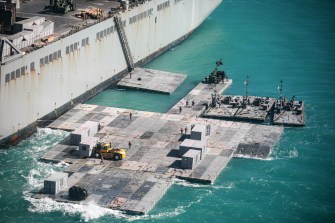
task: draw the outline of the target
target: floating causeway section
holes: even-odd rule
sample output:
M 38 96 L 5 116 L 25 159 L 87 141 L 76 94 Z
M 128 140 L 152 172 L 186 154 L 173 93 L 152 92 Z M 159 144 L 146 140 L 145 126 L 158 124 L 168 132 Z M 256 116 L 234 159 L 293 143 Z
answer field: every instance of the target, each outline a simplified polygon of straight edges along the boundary
M 105 142 L 111 142 L 113 147 L 126 148 L 127 158 L 121 161 L 107 160 L 101 165 L 99 159 L 91 158 L 83 159 L 76 153 L 78 146 L 70 146 L 70 137 L 66 138 L 47 153 L 42 159 L 55 162 L 63 161 L 70 164 L 64 171 L 70 174 L 67 188 L 56 195 L 50 195 L 41 193 L 37 194 L 35 198 L 49 197 L 61 202 L 74 202 L 69 200 L 68 188 L 75 185 L 85 188 L 89 195 L 85 202 L 92 201 L 103 207 L 110 208 L 132 213 L 145 214 L 149 212 L 172 184 L 174 179 L 179 178 L 212 184 L 233 156 L 241 156 L 257 158 L 266 158 L 283 131 L 283 127 L 265 126 L 246 123 L 198 118 L 194 116 L 175 114 L 164 114 L 82 104 L 76 107 L 52 123 L 49 127 L 56 129 L 73 130 L 87 121 L 98 121 L 101 125 L 101 129 L 95 136 Z M 193 124 L 210 125 L 210 135 L 206 136 L 206 147 L 208 152 L 194 169 L 182 169 L 178 149 L 183 140 L 190 137 L 189 132 L 181 134 L 180 129 L 186 127 L 190 129 Z M 132 112 L 132 119 L 128 116 Z M 129 140 L 132 145 L 128 147 Z
M 291 126 L 305 126 L 304 121 L 304 114 L 305 113 L 297 114 L 293 111 L 286 111 L 284 110 L 279 113 L 274 115 L 274 124 L 278 125 Z
M 70 135 L 67 137 L 41 158 L 45 161 L 58 162 L 65 162 L 70 165 L 63 172 L 68 173 L 67 186 L 55 195 L 46 194 L 42 191 L 33 196 L 38 199 L 49 197 L 57 201 L 78 203 L 78 201 L 70 201 L 69 190 L 72 186 L 78 186 L 87 190 L 88 198 L 80 203 L 93 202 L 100 206 L 123 211 L 128 213 L 145 214 L 149 212 L 170 187 L 176 178 L 205 183 L 213 183 L 231 159 L 237 157 L 265 159 L 269 156 L 274 145 L 280 137 L 283 131 L 284 127 L 260 125 L 214 119 L 200 118 L 200 114 L 205 110 L 208 102 L 214 90 L 219 94 L 230 85 L 231 80 L 226 82 L 214 85 L 201 83 L 182 99 L 166 114 L 84 104 L 80 104 L 50 124 L 50 128 L 69 131 L 73 131 L 88 121 L 98 122 L 100 126 L 99 131 L 94 136 L 102 142 L 111 143 L 113 148 L 124 148 L 127 154 L 126 158 L 120 161 L 106 160 L 102 163 L 100 159 L 80 157 L 79 146 L 71 145 Z M 195 144 L 201 145 L 197 150 L 189 150 L 188 157 L 192 161 L 191 165 L 182 165 L 184 157 L 181 153 L 180 146 L 187 138 L 190 142 L 195 139 L 191 137 L 197 137 L 199 141 Z M 189 154 L 198 154 L 192 158 Z M 199 156 L 199 148 L 201 152 Z
M 297 127 L 305 125 L 304 120 L 304 102 L 302 101 L 298 101 L 292 100 L 288 103 L 286 102 L 282 109 L 276 109 L 274 115 L 273 119 L 273 123 L 277 125 L 292 126 L 297 126 Z
M 261 121 L 265 121 L 266 118 L 272 110 L 273 106 L 275 105 L 276 99 L 272 98 L 260 97 L 252 96 L 248 96 L 248 102 L 246 102 L 244 107 L 243 104 L 244 96 L 237 96 L 227 95 L 223 96 L 219 95 L 215 100 L 215 103 L 211 103 L 207 110 L 202 114 L 203 117 L 210 118 L 218 118 L 234 120 L 242 120 Z
M 224 95 L 216 94 L 215 98 L 211 97 L 208 101 L 209 106 L 201 114 L 202 117 L 236 121 L 241 121 L 264 122 L 268 120 L 271 124 L 287 126 L 304 126 L 304 102 L 294 100 L 282 102 L 274 98 L 265 97 L 249 96 L 245 101 L 245 96 L 235 95 Z
M 143 68 L 135 68 L 132 72 L 124 77 L 117 85 L 122 88 L 126 88 L 137 89 L 154 92 L 166 94 L 170 94 L 175 91 L 182 82 L 186 79 L 186 75 L 181 74 L 162 71 Z

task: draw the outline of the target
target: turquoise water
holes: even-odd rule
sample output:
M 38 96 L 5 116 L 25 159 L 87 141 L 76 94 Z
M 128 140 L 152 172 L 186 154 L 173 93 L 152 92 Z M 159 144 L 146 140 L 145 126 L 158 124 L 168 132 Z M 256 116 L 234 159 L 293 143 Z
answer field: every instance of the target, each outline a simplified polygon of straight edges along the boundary
M 335 99 L 335 79 L 333 75 L 335 68 L 335 2 L 331 1 L 300 0 L 292 1 L 283 0 L 233 1 L 225 1 L 197 30 L 190 38 L 151 63 L 146 66 L 150 68 L 184 73 L 189 76 L 178 90 L 170 96 L 136 91 L 122 91 L 115 89 L 108 89 L 87 103 L 161 112 L 165 112 L 196 85 L 199 81 L 213 69 L 215 60 L 222 57 L 225 69 L 233 80 L 233 84 L 225 93 L 232 94 L 242 94 L 244 89 L 243 81 L 248 74 L 250 81 L 249 90 L 250 94 L 265 96 L 278 96 L 277 88 L 279 80 L 284 80 L 284 94 L 290 97 L 294 94 L 306 103 L 306 128 L 286 128 L 283 136 L 276 146 L 269 160 L 263 161 L 259 160 L 233 159 L 213 185 L 194 185 L 178 180 L 151 212 L 148 216 L 125 216 L 118 212 L 101 209 L 92 204 L 88 207 L 55 203 L 47 200 L 38 202 L 29 198 L 28 192 L 42 187 L 43 180 L 50 172 L 62 170 L 62 165 L 40 163 L 38 158 L 65 136 L 65 132 L 41 129 L 31 138 L 8 150 L 0 150 L 0 222 L 120 222 L 335 222 L 335 125 L 334 121 Z

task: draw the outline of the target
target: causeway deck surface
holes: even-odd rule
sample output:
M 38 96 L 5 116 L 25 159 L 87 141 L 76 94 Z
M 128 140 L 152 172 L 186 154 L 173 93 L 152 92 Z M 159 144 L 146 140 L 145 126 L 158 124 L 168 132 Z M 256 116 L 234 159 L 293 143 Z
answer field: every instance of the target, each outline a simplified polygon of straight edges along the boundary
M 186 75 L 181 74 L 149 69 L 143 68 L 135 68 L 132 72 L 125 76 L 117 85 L 118 87 L 125 88 L 137 89 L 142 90 L 154 92 L 166 94 L 170 94 L 175 91 L 182 82 L 186 79 Z
M 205 104 L 209 101 L 214 90 L 220 95 L 229 85 L 231 80 L 224 83 L 214 85 L 201 83 L 182 99 L 166 114 L 84 104 L 80 104 L 50 124 L 49 128 L 73 131 L 87 121 L 100 122 L 100 130 L 95 136 L 103 142 L 111 142 L 113 148 L 126 148 L 127 157 L 120 161 L 106 160 L 101 164 L 99 159 L 91 158 L 82 159 L 78 154 L 78 146 L 71 146 L 69 136 L 62 141 L 41 158 L 46 161 L 58 162 L 62 161 L 70 164 L 65 170 L 69 175 L 67 188 L 55 195 L 37 193 L 34 198 L 41 198 L 48 197 L 61 202 L 75 202 L 69 200 L 68 189 L 75 185 L 85 188 L 90 196 L 83 202 L 93 202 L 103 207 L 110 208 L 132 213 L 145 214 L 149 212 L 174 182 L 174 179 L 178 178 L 205 183 L 213 183 L 228 163 L 234 157 L 257 158 L 262 159 L 267 158 L 283 131 L 283 127 L 262 125 L 213 119 L 200 118 L 200 114 L 205 110 Z M 190 138 L 191 127 L 196 124 L 206 125 L 211 131 L 206 133 L 204 141 L 207 151 L 199 163 L 192 169 L 182 169 L 179 153 L 179 145 L 186 139 Z M 186 132 L 180 130 L 187 128 Z M 181 105 L 182 111 L 178 112 Z M 127 146 L 130 141 L 132 146 Z M 189 104 L 185 105 L 188 99 Z
M 265 158 L 269 155 L 272 147 L 283 131 L 283 127 L 257 125 L 253 124 L 200 118 L 186 114 L 165 114 L 92 105 L 82 104 L 76 107 L 52 123 L 48 126 L 55 129 L 72 130 L 89 120 L 101 123 L 101 129 L 96 136 L 102 141 L 111 142 L 113 147 L 126 148 L 127 158 L 121 161 L 105 160 L 105 164 L 100 164 L 100 160 L 92 158 L 82 159 L 76 155 L 77 146 L 69 146 L 69 138 L 65 139 L 43 157 L 44 160 L 55 161 L 63 161 L 72 164 L 63 171 L 70 173 L 68 188 L 74 185 L 83 186 L 89 193 L 88 201 L 93 201 L 103 207 L 116 209 L 128 212 L 145 214 L 149 212 L 172 184 L 174 178 L 180 178 L 207 183 L 213 183 L 223 169 L 234 155 L 244 155 L 248 157 Z M 189 138 L 190 129 L 193 124 L 211 125 L 211 134 L 206 137 L 207 154 L 193 170 L 181 168 L 181 159 L 178 155 L 178 149 L 180 144 L 185 138 Z M 58 201 L 69 202 L 67 189 L 56 195 L 38 194 L 36 198 L 50 197 Z M 185 127 L 189 129 L 187 133 L 181 134 L 180 129 Z M 129 140 L 132 145 L 128 148 Z M 130 120 L 130 111 L 133 115 Z
M 215 84 L 208 84 L 200 83 L 191 91 L 168 111 L 167 114 L 178 114 L 192 116 L 200 116 L 202 112 L 206 109 L 206 103 L 208 106 L 208 104 L 211 100 L 211 96 L 214 91 L 214 90 L 218 93 L 216 94 L 221 94 L 224 90 L 228 88 L 232 82 L 231 78 L 223 83 Z M 194 101 L 194 106 L 192 106 L 192 101 Z M 182 111 L 180 113 L 180 107 Z M 188 100 L 188 105 L 187 103 Z
M 303 112 L 300 114 L 296 114 L 296 112 L 294 111 L 289 111 L 281 110 L 280 113 L 276 114 L 275 112 L 274 117 L 274 124 L 278 125 L 289 126 L 303 126 L 305 125 L 304 120 L 304 112 Z

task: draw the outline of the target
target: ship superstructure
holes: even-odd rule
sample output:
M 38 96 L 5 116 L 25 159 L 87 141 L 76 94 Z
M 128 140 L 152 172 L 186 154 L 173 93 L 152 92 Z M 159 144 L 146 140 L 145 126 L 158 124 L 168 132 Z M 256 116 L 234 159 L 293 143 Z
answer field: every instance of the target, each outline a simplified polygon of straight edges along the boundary
M 187 37 L 223 0 L 160 0 L 123 2 L 95 0 L 91 1 L 79 0 L 75 1 L 75 9 L 70 7 L 66 14 L 54 12 L 51 2 L 44 0 L 33 0 L 26 3 L 2 2 L 4 6 L 0 8 L 7 13 L 10 17 L 1 18 L 0 28 L 1 32 L 0 55 L 0 147 L 16 141 L 28 135 L 35 130 L 38 123 L 51 120 L 68 110 L 78 103 L 83 102 L 117 81 L 135 67 L 146 63 Z

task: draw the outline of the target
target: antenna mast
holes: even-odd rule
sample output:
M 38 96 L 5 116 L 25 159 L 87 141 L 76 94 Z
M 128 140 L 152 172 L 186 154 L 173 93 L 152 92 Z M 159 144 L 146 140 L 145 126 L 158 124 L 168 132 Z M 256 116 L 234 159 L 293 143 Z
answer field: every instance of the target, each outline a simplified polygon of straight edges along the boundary
M 246 100 L 248 97 L 248 87 L 249 77 L 247 75 L 245 82 L 244 80 L 245 90 Z
M 280 99 L 282 99 L 282 89 L 283 91 L 282 86 L 283 81 L 281 80 L 280 79 L 280 84 L 278 88 L 279 90 L 280 95 Z

